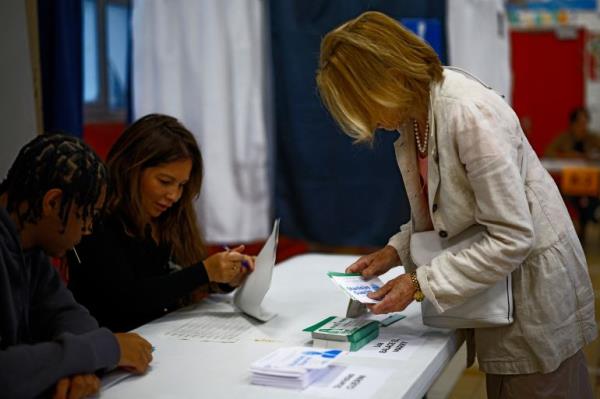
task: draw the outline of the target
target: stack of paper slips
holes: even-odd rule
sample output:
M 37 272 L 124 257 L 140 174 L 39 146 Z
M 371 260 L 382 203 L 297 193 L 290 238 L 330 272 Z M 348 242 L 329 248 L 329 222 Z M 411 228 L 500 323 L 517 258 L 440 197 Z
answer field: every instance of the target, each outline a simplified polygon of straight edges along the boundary
M 370 303 L 374 304 L 380 302 L 379 300 L 372 299 L 368 297 L 368 294 L 378 290 L 385 284 L 377 277 L 373 277 L 369 279 L 364 279 L 360 273 L 350 273 L 328 272 L 328 275 L 333 283 L 340 288 L 352 299 L 366 304 Z
M 303 389 L 331 371 L 330 366 L 332 362 L 346 352 L 339 350 L 323 350 L 307 347 L 290 347 L 286 348 L 281 348 L 253 363 L 250 368 L 252 373 L 251 382 L 258 385 L 266 385 L 285 388 L 299 389 Z
M 374 320 L 344 318 L 331 316 L 315 324 L 304 329 L 303 331 L 311 332 L 313 340 L 313 346 L 324 348 L 336 348 L 351 351 L 356 351 L 378 336 L 379 334 L 379 322 Z

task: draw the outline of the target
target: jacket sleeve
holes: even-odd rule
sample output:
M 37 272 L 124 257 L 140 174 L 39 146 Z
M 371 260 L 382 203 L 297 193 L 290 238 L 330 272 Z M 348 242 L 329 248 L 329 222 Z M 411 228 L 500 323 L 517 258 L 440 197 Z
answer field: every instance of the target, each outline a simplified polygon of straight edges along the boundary
M 34 336 L 31 344 L 21 344 L 9 346 L 0 351 L 0 388 L 3 398 L 29 398 L 37 396 L 54 385 L 61 378 L 75 374 L 88 373 L 115 366 L 118 362 L 120 355 L 118 344 L 113 334 L 107 329 L 99 328 L 96 322 L 85 309 L 78 305 L 61 281 L 54 268 L 46 261 L 33 265 L 32 276 L 33 292 L 31 309 L 30 328 Z
M 448 119 L 448 134 L 452 134 L 457 154 L 464 167 L 474 195 L 476 208 L 474 212 L 476 222 L 486 227 L 486 233 L 482 240 L 455 254 L 446 252 L 433 259 L 431 264 L 417 269 L 418 280 L 425 295 L 440 312 L 460 304 L 470 297 L 495 284 L 519 266 L 530 253 L 534 240 L 533 224 L 520 171 L 519 153 L 525 153 L 521 145 L 521 132 L 516 118 L 510 107 L 496 103 L 477 104 L 473 102 L 465 104 L 454 104 Z
M 94 303 L 84 303 L 93 311 L 98 308 L 103 309 L 103 313 L 110 313 L 110 309 L 118 309 L 120 314 L 143 314 L 170 306 L 200 286 L 209 283 L 208 274 L 202 262 L 192 266 L 183 268 L 178 271 L 150 277 L 141 278 L 136 274 L 135 270 L 144 265 L 133 264 L 130 257 L 124 256 L 123 251 L 127 251 L 127 245 L 109 236 L 110 232 L 97 237 L 92 236 L 78 247 L 83 264 L 74 266 L 78 269 L 72 271 L 70 286 L 74 291 L 76 296 L 87 293 L 87 300 Z M 104 248 L 113 248 L 109 252 Z
M 200 286 L 209 283 L 208 275 L 203 263 L 201 262 L 197 264 L 168 274 L 142 279 L 137 279 L 132 275 L 127 273 L 123 275 L 123 279 L 115 279 L 113 286 L 115 290 L 112 294 L 113 300 L 117 300 L 118 305 L 131 312 L 138 312 L 142 313 L 148 309 L 159 308 L 170 305 L 187 295 Z
M 85 308 L 76 302 L 71 292 L 67 289 L 56 270 L 49 262 L 45 255 L 41 255 L 32 267 L 33 280 L 37 282 L 31 301 L 30 320 L 32 331 L 36 333 L 35 340 L 47 340 L 54 339 L 63 333 L 67 332 L 75 334 L 82 334 L 99 328 L 98 323 Z
M 407 272 L 412 272 L 416 270 L 416 266 L 414 264 L 410 255 L 410 251 L 411 219 L 408 222 L 401 226 L 400 231 L 394 235 L 390 238 L 387 245 L 391 246 L 396 249 L 400 259 L 401 264 L 402 264 Z

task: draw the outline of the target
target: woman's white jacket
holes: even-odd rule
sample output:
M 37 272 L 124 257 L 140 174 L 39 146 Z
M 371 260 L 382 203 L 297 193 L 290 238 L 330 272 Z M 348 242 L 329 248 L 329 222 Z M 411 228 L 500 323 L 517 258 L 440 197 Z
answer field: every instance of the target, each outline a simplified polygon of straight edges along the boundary
M 484 372 L 498 374 L 520 374 L 553 371 L 563 361 L 595 338 L 597 333 L 594 312 L 594 295 L 587 269 L 586 259 L 561 196 L 552 178 L 543 167 L 524 135 L 516 115 L 500 96 L 484 85 L 458 72 L 445 69 L 443 82 L 432 85 L 430 93 L 430 132 L 428 152 L 428 193 L 422 194 L 412 129 L 404 129 L 395 145 L 396 155 L 411 207 L 411 220 L 400 228 L 400 232 L 391 237 L 388 244 L 395 247 L 406 270 L 414 270 L 409 248 L 411 232 L 435 229 L 442 239 L 452 237 L 473 224 L 480 224 L 487 229 L 483 240 L 456 254 L 444 253 L 416 271 L 424 295 L 441 311 L 457 305 L 512 273 L 515 322 L 508 327 L 475 329 L 474 340 L 480 367 Z M 525 175 L 521 176 L 521 157 L 525 157 Z M 432 227 L 428 222 L 427 211 L 431 214 Z

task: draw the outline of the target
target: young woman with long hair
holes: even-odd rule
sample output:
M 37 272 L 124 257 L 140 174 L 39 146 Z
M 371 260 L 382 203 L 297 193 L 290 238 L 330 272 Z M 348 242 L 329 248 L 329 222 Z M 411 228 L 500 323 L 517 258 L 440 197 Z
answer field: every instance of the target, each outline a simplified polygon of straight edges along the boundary
M 116 331 L 131 330 L 189 302 L 192 294 L 198 290 L 227 291 L 238 285 L 253 268 L 253 258 L 243 254 L 243 246 L 205 258 L 205 250 L 194 207 L 194 201 L 200 193 L 203 175 L 203 166 L 201 154 L 193 135 L 176 119 L 167 115 L 151 114 L 140 119 L 127 128 L 110 150 L 107 159 L 110 188 L 105 218 L 91 236 L 85 238 L 77 247 L 80 260 L 71 257 L 69 286 L 78 300 L 87 307 L 100 323 Z

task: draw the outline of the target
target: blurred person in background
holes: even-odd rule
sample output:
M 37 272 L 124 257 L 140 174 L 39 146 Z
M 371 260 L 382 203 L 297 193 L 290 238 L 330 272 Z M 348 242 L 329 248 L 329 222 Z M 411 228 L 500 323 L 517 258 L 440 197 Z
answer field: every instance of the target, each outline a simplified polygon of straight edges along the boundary
M 589 130 L 590 115 L 587 109 L 583 107 L 579 107 L 572 110 L 569 116 L 569 126 L 567 130 L 556 137 L 548 146 L 545 151 L 544 156 L 551 158 L 582 159 L 590 159 L 592 160 L 600 158 L 600 136 Z
M 569 117 L 569 126 L 567 130 L 556 137 L 546 149 L 544 156 L 551 158 L 574 159 L 593 161 L 600 160 L 600 136 L 596 133 L 589 130 L 590 116 L 588 110 L 583 107 L 577 107 L 570 112 Z M 600 202 L 598 195 L 594 196 L 578 196 L 566 195 L 565 200 L 574 207 L 576 214 L 576 224 L 578 235 L 584 246 L 586 239 L 586 226 L 591 222 L 597 223 L 599 218 Z

